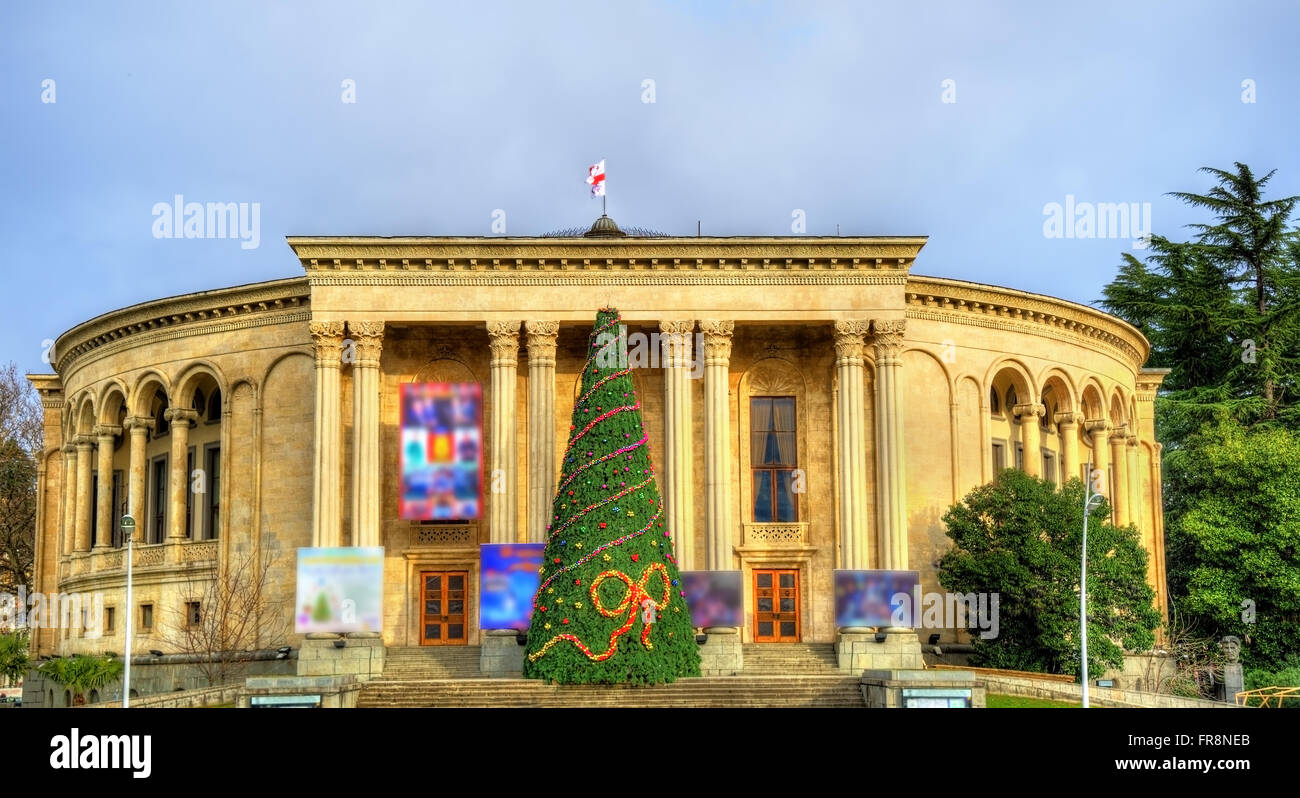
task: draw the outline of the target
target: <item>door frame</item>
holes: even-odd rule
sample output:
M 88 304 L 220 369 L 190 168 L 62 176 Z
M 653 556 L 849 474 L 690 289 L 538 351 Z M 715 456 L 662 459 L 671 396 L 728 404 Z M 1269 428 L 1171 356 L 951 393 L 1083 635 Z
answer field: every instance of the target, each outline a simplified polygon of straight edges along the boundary
M 803 622 L 804 610 L 804 574 L 801 568 L 763 565 L 764 566 L 751 568 L 750 575 L 751 582 L 750 587 L 753 597 L 753 611 L 750 618 L 754 643 L 784 643 L 804 641 L 804 626 Z M 774 611 L 779 613 L 780 571 L 793 572 L 795 576 L 795 629 L 794 640 L 758 640 L 757 582 L 758 571 L 772 572 L 774 578 L 772 588 L 776 602 Z M 781 637 L 778 627 L 775 631 L 777 637 Z
M 813 560 L 820 548 L 807 544 L 798 544 L 779 547 L 739 546 L 734 549 L 739 557 L 742 581 L 744 622 L 741 631 L 742 643 L 755 643 L 754 634 L 756 630 L 752 628 L 756 603 L 753 591 L 753 570 L 778 569 L 797 569 L 800 573 L 800 639 L 804 642 L 820 642 L 833 638 L 833 617 L 828 628 L 820 619 L 813 616 L 811 602 L 814 576 L 821 573 L 814 571 Z
M 417 573 L 418 602 L 417 607 L 417 625 L 418 641 L 420 646 L 449 646 L 470 645 L 470 611 L 469 606 L 470 588 L 469 584 L 470 576 L 468 569 L 445 569 L 437 568 L 425 569 L 421 568 Z M 424 637 L 425 621 L 424 605 L 425 599 L 425 577 L 438 574 L 444 581 L 454 575 L 464 576 L 462 623 L 464 633 L 463 638 L 454 640 L 443 639 L 437 640 L 429 640 Z M 444 596 L 448 589 L 444 582 L 442 590 Z
M 403 553 L 405 564 L 405 580 L 402 595 L 385 595 L 386 614 L 392 608 L 394 616 L 391 626 L 395 641 L 387 642 L 389 616 L 385 616 L 385 629 L 386 645 L 420 646 L 422 635 L 422 584 L 420 573 L 428 571 L 463 571 L 467 573 L 467 605 L 466 620 L 467 626 L 466 645 L 479 645 L 481 641 L 478 600 L 480 572 L 478 547 L 476 543 L 472 549 L 465 547 L 450 547 L 410 549 Z

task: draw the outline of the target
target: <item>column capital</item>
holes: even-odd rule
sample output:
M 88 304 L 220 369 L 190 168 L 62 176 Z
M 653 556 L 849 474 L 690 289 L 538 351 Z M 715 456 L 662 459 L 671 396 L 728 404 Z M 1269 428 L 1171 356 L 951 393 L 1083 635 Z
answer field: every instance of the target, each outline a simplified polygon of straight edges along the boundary
M 123 425 L 124 429 L 133 434 L 137 432 L 146 433 L 154 427 L 154 419 L 146 416 L 129 416 L 124 419 Z
M 356 357 L 354 364 L 359 367 L 378 367 L 381 353 L 385 329 L 384 321 L 367 320 L 369 321 L 351 321 L 347 322 L 348 336 L 354 341 Z
M 1023 403 L 1012 406 L 1012 414 L 1018 417 L 1027 416 L 1036 418 L 1046 415 L 1046 409 L 1044 405 L 1039 403 Z
M 695 319 L 678 319 L 676 320 L 661 320 L 659 326 L 661 337 L 660 345 L 663 364 L 665 368 L 681 368 L 689 366 L 692 358 Z
M 193 425 L 198 420 L 198 414 L 196 410 L 185 408 L 177 408 L 173 407 L 166 410 L 164 414 L 165 418 L 172 427 L 176 427 L 183 426 L 187 428 Z
M 870 331 L 870 321 L 863 319 L 836 320 L 834 324 L 834 343 L 836 354 L 836 365 L 862 365 L 865 347 L 865 337 Z
M 317 367 L 331 367 L 338 368 L 341 364 L 341 354 L 344 329 L 344 321 L 314 321 L 309 323 L 309 332 L 312 338 L 316 356 Z
M 1163 444 L 1157 441 L 1153 444 L 1155 452 L 1157 457 L 1161 456 L 1163 449 Z
M 92 435 L 84 434 L 74 435 L 73 442 L 79 452 L 83 451 L 87 451 L 95 445 L 95 440 Z
M 875 319 L 870 322 L 877 365 L 897 365 L 903 349 L 905 327 L 906 323 L 904 319 Z
M 1127 425 L 1121 424 L 1112 426 L 1109 438 L 1112 444 L 1119 445 L 1125 445 L 1128 437 L 1128 432 Z
M 673 335 L 681 335 L 693 333 L 695 325 L 695 320 L 691 319 L 676 319 L 672 320 L 660 320 L 659 327 L 661 333 Z
M 521 321 L 517 320 L 502 321 L 498 320 L 491 320 L 486 322 L 486 326 L 489 336 L 489 344 L 491 352 L 491 366 L 496 367 L 505 365 L 516 366 L 518 357 L 518 338 Z
M 530 365 L 546 366 L 555 364 L 559 325 L 558 321 L 528 321 L 524 324 L 526 335 L 528 357 Z
M 706 359 L 706 365 L 724 365 L 728 362 L 730 357 L 734 330 L 734 320 L 701 320 L 700 325 L 704 340 L 704 351 Z
M 77 445 L 75 435 L 66 443 L 59 448 L 67 457 L 75 454 L 77 450 Z
M 122 426 L 114 425 L 100 424 L 94 426 L 93 431 L 94 436 L 102 441 L 104 438 L 111 439 L 121 435 L 123 430 Z
M 1084 426 L 1086 431 L 1094 434 L 1099 433 L 1106 434 L 1111 428 L 1110 421 L 1104 419 L 1092 419 L 1084 421 Z
M 1138 445 L 1138 436 L 1134 433 L 1130 432 L 1126 438 L 1126 444 L 1128 447 L 1136 449 Z
M 1083 421 L 1083 417 L 1081 413 L 1073 411 L 1062 411 L 1054 414 L 1053 419 L 1057 425 L 1066 428 L 1072 428 Z

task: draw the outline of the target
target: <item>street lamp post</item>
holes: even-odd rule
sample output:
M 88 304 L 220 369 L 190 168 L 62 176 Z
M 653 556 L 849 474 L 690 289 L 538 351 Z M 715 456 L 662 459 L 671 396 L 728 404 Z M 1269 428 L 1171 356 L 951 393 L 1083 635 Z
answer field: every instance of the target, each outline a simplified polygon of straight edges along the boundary
M 1087 541 L 1088 519 L 1090 512 L 1100 504 L 1104 496 L 1099 488 L 1103 483 L 1104 471 L 1100 469 L 1094 470 L 1089 462 L 1088 467 L 1089 480 L 1085 486 L 1085 501 L 1083 511 L 1083 528 L 1081 552 L 1080 614 L 1082 708 L 1089 708 L 1089 684 L 1087 650 L 1087 612 L 1086 589 L 1087 567 Z
M 132 578 L 133 552 L 132 545 L 136 523 L 134 518 L 130 515 L 126 515 L 122 518 L 121 526 L 126 542 L 126 600 L 125 627 L 125 662 L 123 679 L 122 708 L 129 708 L 130 692 L 130 680 L 132 652 L 132 629 L 134 620 L 133 609 L 133 587 Z

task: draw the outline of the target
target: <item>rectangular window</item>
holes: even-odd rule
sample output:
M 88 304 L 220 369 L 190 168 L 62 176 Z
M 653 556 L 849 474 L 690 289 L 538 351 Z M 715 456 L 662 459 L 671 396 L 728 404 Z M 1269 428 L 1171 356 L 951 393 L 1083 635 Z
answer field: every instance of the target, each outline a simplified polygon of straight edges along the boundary
M 999 473 L 1006 468 L 1006 448 L 1004 443 L 1000 441 L 994 441 L 992 444 L 992 453 L 993 469 L 995 474 Z
M 185 538 L 194 540 L 194 503 L 193 476 L 195 468 L 195 449 L 191 446 L 187 452 L 185 478 L 190 484 L 186 485 L 185 528 Z
M 220 449 L 219 444 L 209 444 L 205 449 L 205 462 L 207 479 L 205 501 L 203 530 L 205 539 L 217 539 L 219 531 Z
M 168 497 L 167 493 L 168 469 L 167 455 L 156 458 L 152 464 L 152 470 L 150 488 L 150 511 L 149 526 L 147 542 L 152 543 L 162 543 L 165 538 L 166 509 Z
M 753 492 L 753 521 L 758 522 L 793 522 L 799 520 L 794 489 L 794 476 L 798 466 L 797 447 L 796 405 L 794 397 L 753 397 L 750 408 L 751 464 Z
M 1057 481 L 1057 475 L 1056 462 L 1054 453 L 1045 450 L 1042 454 L 1042 473 L 1044 478 L 1056 485 Z
M 98 541 L 98 519 L 99 513 L 98 490 L 99 478 L 98 472 L 92 473 L 90 499 L 91 497 L 91 512 L 90 529 L 91 547 L 94 548 Z
M 154 605 L 151 603 L 140 604 L 140 630 L 144 632 L 152 631 L 154 620 L 153 614 Z
M 1023 471 L 1024 469 L 1024 457 L 1023 444 L 1018 441 L 1015 445 L 1015 469 Z
M 113 483 L 112 490 L 113 496 L 112 505 L 114 509 L 114 517 L 110 520 L 111 536 L 111 546 L 116 547 L 122 547 L 123 541 L 120 521 L 123 516 L 127 514 L 127 499 L 125 493 L 125 479 L 123 470 L 114 470 L 113 475 Z
M 185 602 L 185 622 L 187 628 L 195 628 L 199 626 L 201 622 L 201 606 L 199 601 L 192 601 L 190 602 Z
M 115 631 L 115 607 L 106 607 L 104 610 L 104 632 L 110 634 Z

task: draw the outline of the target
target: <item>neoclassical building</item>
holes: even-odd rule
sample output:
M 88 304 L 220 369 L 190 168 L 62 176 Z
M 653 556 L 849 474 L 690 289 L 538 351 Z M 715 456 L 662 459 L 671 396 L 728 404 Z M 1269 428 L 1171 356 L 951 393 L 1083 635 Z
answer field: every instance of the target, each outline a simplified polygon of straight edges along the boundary
M 633 371 L 682 570 L 742 570 L 745 588 L 744 641 L 834 641 L 833 569 L 918 569 L 925 590 L 938 590 L 936 562 L 948 544 L 940 517 L 954 501 L 1007 466 L 1059 482 L 1094 464 L 1106 468 L 1117 521 L 1137 525 L 1150 556 L 1149 577 L 1163 612 L 1166 603 L 1159 446 L 1153 435 L 1153 400 L 1164 371 L 1144 368 L 1149 344 L 1133 326 L 1086 306 L 1002 287 L 910 274 L 924 237 L 679 237 L 629 236 L 604 217 L 585 235 L 547 237 L 295 237 L 287 240 L 306 276 L 161 299 L 99 315 L 56 340 L 56 374 L 30 376 L 45 405 L 45 447 L 40 467 L 36 589 L 48 592 L 104 591 L 104 638 L 90 641 L 75 631 L 42 629 L 34 642 L 39 652 L 122 650 L 125 623 L 135 624 L 138 651 L 167 647 L 167 628 L 194 613 L 199 587 L 234 557 L 275 552 L 273 586 L 292 608 L 295 548 L 309 546 L 385 547 L 384 642 L 391 646 L 476 642 L 479 543 L 542 541 L 591 324 L 600 305 L 620 308 L 630 336 L 666 342 L 667 356 Z M 458 523 L 399 519 L 399 393 L 403 382 L 480 382 L 489 494 L 482 518 Z M 134 606 L 126 607 L 124 556 L 117 519 L 128 512 L 139 520 L 134 563 Z M 446 615 L 424 613 L 429 598 L 441 600 Z

